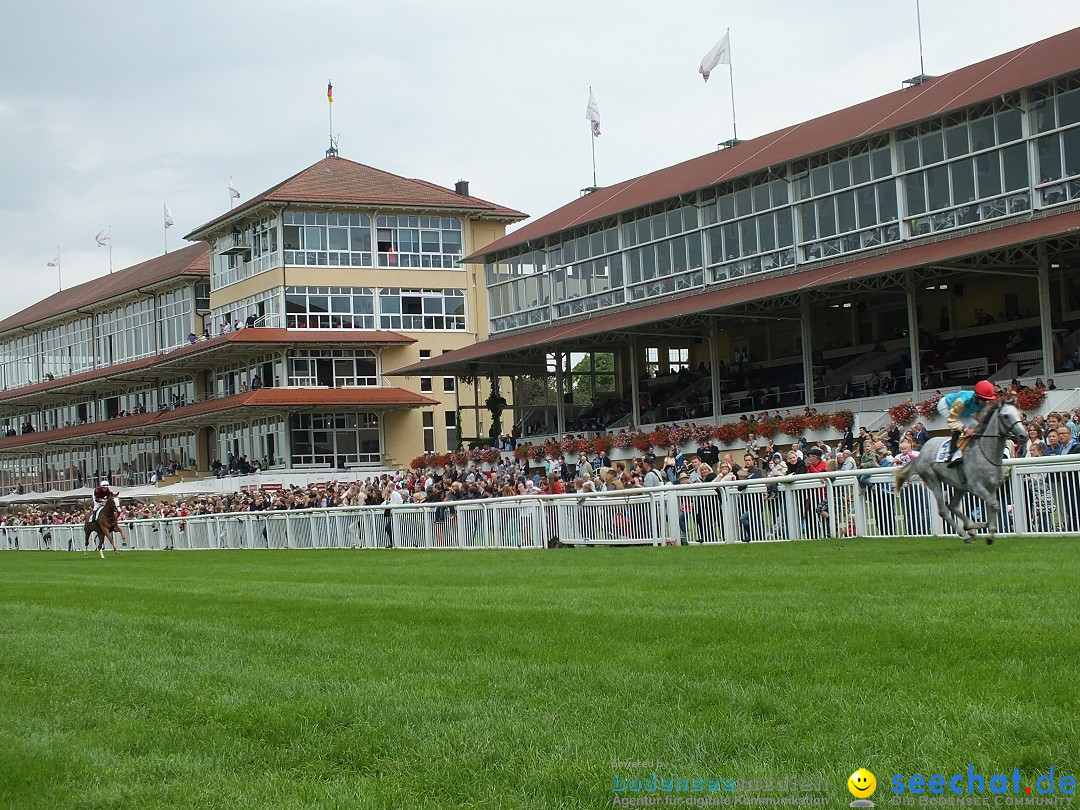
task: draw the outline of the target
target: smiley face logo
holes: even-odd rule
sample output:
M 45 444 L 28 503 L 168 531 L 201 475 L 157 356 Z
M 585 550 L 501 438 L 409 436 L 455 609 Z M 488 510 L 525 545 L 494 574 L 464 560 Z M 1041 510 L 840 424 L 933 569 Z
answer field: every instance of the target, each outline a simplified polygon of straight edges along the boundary
M 876 778 L 873 773 L 863 767 L 851 774 L 847 782 L 848 789 L 852 795 L 859 799 L 863 799 L 868 797 L 873 794 L 876 788 Z

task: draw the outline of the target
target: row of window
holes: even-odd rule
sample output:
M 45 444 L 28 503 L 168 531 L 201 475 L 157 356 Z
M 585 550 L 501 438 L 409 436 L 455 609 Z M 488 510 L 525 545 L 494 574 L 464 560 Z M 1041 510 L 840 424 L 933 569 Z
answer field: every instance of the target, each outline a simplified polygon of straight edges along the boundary
M 378 322 L 378 329 L 416 331 L 462 331 L 466 330 L 465 294 L 463 289 L 432 289 L 337 287 L 288 287 L 286 291 L 285 314 L 287 327 L 295 329 L 375 329 Z
M 1048 206 L 1080 199 L 1080 127 L 1072 93 L 1080 97 L 1080 87 L 1068 87 L 1032 106 L 1051 108 L 1056 129 L 1029 144 L 1024 142 L 1019 97 L 1006 97 L 970 110 L 902 130 L 897 135 L 895 164 L 888 137 L 883 135 L 779 168 L 780 176 L 764 173 L 701 193 L 697 207 L 679 199 L 624 215 L 617 229 L 613 224 L 594 234 L 570 233 L 568 240 L 545 251 L 534 251 L 488 263 L 489 311 L 493 332 L 550 320 L 549 301 L 557 318 L 624 303 L 628 298 L 618 289 L 625 283 L 633 300 L 666 294 L 707 282 L 715 282 L 848 253 L 1031 211 L 1032 204 L 1029 152 L 1039 177 L 1039 205 Z M 666 235 L 696 228 L 699 208 L 707 239 L 694 232 L 674 239 Z M 597 257 L 614 233 L 621 233 L 620 250 Z M 559 261 L 584 252 L 591 258 L 561 267 Z M 540 307 L 542 312 L 524 317 L 522 307 Z M 540 274 L 536 281 L 520 278 Z M 707 280 L 698 270 L 707 267 Z
M 53 377 L 68 376 L 108 364 L 119 363 L 146 356 L 181 345 L 193 329 L 197 291 L 189 286 L 132 302 L 91 317 L 83 317 L 33 333 L 27 333 L 0 343 L 0 389 L 32 384 Z

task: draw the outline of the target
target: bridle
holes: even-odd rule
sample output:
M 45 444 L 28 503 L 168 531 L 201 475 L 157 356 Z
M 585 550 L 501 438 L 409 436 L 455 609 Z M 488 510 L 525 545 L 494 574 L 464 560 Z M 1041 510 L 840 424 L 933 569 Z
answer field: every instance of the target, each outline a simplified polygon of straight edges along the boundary
M 984 423 L 985 427 L 983 431 L 972 437 L 972 443 L 979 451 L 989 463 L 996 467 L 1002 467 L 1002 458 L 995 459 L 982 448 L 982 444 L 976 439 L 989 438 L 1000 439 L 1004 438 L 1006 439 L 1014 433 L 1014 428 L 1023 421 L 1018 418 L 1010 424 L 1009 424 L 1005 433 L 999 432 L 989 433 L 990 424 L 988 420 Z M 1002 409 L 1003 405 L 999 405 L 995 410 L 993 421 L 995 426 L 1001 425 L 1002 419 Z

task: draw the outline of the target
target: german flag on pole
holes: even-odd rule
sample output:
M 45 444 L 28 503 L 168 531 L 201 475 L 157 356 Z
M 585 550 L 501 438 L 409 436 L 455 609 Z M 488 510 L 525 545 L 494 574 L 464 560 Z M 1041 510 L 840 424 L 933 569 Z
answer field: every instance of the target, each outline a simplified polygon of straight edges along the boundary
M 327 98 L 329 103 L 333 103 L 333 90 L 332 83 L 328 80 L 327 91 Z

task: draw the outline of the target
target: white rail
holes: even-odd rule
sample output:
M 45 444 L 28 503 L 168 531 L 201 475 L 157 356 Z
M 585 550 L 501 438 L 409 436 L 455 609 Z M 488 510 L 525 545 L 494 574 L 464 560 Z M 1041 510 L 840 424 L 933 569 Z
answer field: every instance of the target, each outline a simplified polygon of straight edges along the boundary
M 602 544 L 647 545 L 804 540 L 843 536 L 948 535 L 930 492 L 920 482 L 896 489 L 892 470 L 882 469 L 631 490 L 607 493 L 503 498 L 433 504 L 236 513 L 124 522 L 129 548 L 143 550 L 182 549 L 448 548 L 465 549 L 521 549 Z M 1080 455 L 1005 461 L 1007 476 L 998 494 L 1001 509 L 997 527 L 1000 535 L 1074 534 L 1080 531 Z M 0 550 L 83 550 L 82 526 L 47 526 L 8 526 L 0 530 Z M 969 495 L 965 507 L 979 515 L 982 505 Z

